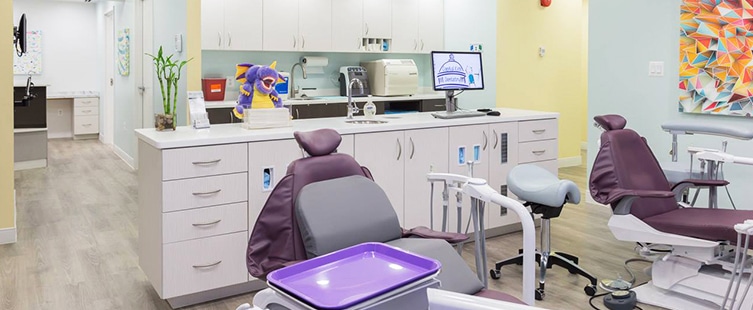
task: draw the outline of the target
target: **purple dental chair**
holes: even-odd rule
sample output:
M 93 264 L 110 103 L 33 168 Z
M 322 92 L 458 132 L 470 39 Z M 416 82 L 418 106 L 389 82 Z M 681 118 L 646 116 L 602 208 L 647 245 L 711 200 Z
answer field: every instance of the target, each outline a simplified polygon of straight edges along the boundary
M 626 120 L 618 115 L 602 115 L 594 118 L 598 125 L 606 131 L 601 134 L 600 148 L 593 164 L 589 182 L 590 194 L 596 202 L 611 205 L 612 213 L 608 225 L 616 240 L 671 245 L 670 251 L 652 263 L 651 282 L 636 288 L 639 302 L 657 305 L 672 309 L 693 309 L 688 303 L 708 306 L 708 302 L 722 306 L 726 300 L 725 290 L 730 282 L 735 251 L 730 250 L 729 245 L 739 239 L 733 226 L 753 218 L 753 211 L 695 207 L 683 208 L 678 203 L 685 183 L 695 186 L 718 186 L 717 180 L 685 180 L 671 187 L 660 166 L 645 140 L 634 131 L 625 128 Z M 747 307 L 753 307 L 753 303 L 747 299 Z M 666 298 L 670 294 L 679 297 Z
M 296 160 L 289 165 L 286 176 L 275 187 L 257 219 L 248 244 L 247 255 L 247 267 L 252 276 L 264 279 L 269 272 L 291 264 L 365 242 L 381 242 L 439 260 L 442 265 L 438 278 L 445 290 L 523 304 L 519 299 L 503 293 L 486 289 L 451 244 L 465 241 L 468 237 L 462 234 L 437 232 L 424 227 L 407 230 L 400 228 L 397 216 L 386 195 L 373 180 L 368 169 L 361 166 L 349 155 L 335 153 L 341 141 L 340 135 L 332 129 L 321 129 L 315 131 L 294 133 L 297 142 L 311 156 Z

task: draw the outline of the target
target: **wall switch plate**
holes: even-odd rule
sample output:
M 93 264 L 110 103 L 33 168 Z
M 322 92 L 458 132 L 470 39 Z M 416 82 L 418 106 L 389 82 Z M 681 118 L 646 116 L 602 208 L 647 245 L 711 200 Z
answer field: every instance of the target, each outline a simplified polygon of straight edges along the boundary
M 662 61 L 653 61 L 649 62 L 649 76 L 656 76 L 654 77 L 664 76 L 664 62 Z
M 181 53 L 183 49 L 183 41 L 182 34 L 176 34 L 175 37 L 174 42 L 175 46 L 175 50 L 177 53 Z
M 538 52 L 540 57 L 544 57 L 546 53 L 546 48 L 544 46 L 540 46 Z

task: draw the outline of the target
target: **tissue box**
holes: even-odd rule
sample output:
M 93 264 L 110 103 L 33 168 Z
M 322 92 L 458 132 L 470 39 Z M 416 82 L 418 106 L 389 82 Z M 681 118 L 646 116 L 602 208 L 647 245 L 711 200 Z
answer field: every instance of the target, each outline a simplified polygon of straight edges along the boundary
M 268 109 L 245 109 L 242 127 L 246 129 L 260 129 L 269 128 L 288 127 L 292 126 L 291 118 L 289 110 L 285 108 L 270 108 Z

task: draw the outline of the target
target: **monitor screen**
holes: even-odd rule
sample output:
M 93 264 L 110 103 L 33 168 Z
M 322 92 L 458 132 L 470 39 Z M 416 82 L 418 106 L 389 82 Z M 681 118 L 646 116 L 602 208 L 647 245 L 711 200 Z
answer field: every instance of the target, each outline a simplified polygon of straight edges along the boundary
M 484 89 L 481 53 L 475 52 L 449 52 L 433 51 L 431 54 L 432 60 L 433 84 L 434 90 L 480 90 Z

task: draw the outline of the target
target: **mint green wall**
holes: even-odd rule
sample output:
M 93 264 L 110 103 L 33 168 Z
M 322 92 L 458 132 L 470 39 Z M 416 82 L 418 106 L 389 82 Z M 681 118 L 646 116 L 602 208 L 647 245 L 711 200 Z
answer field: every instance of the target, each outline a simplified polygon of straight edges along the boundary
M 339 89 L 337 78 L 340 66 L 357 66 L 360 62 L 386 58 L 401 59 L 413 59 L 419 70 L 419 87 L 432 87 L 430 77 L 431 71 L 429 55 L 405 54 L 381 54 L 373 53 L 369 54 L 351 53 L 323 53 L 301 52 L 251 52 L 229 51 L 213 51 L 203 50 L 202 55 L 202 77 L 220 77 L 233 76 L 235 72 L 235 65 L 239 63 L 248 63 L 268 65 L 277 60 L 277 70 L 289 72 L 294 64 L 298 62 L 302 56 L 323 56 L 328 58 L 328 64 L 324 69 L 324 74 L 308 74 L 307 79 L 303 79 L 299 68 L 296 68 L 295 77 L 295 84 L 303 88 L 332 89 Z M 238 83 L 234 82 L 234 86 L 229 88 L 237 94 Z M 230 95 L 228 92 L 228 100 Z
M 753 127 L 751 120 L 746 118 L 702 115 L 689 115 L 678 112 L 679 24 L 680 0 L 590 0 L 589 22 L 588 121 L 592 124 L 594 115 L 609 114 L 621 114 L 628 120 L 627 127 L 633 129 L 646 138 L 656 157 L 664 165 L 670 163 L 671 135 L 661 130 L 661 123 L 671 120 L 686 120 L 702 122 L 722 122 L 738 126 Z M 738 208 L 753 209 L 753 205 L 747 202 L 753 200 L 753 193 L 748 189 L 752 185 L 753 166 L 727 165 L 725 169 L 727 179 L 731 182 L 729 188 Z M 720 149 L 722 139 L 708 136 L 679 136 L 680 166 L 687 167 L 690 162 L 686 150 L 689 145 Z M 753 157 L 753 141 L 743 141 L 731 139 L 727 151 L 739 156 Z M 599 129 L 589 125 L 588 136 L 588 159 L 589 169 L 598 150 Z M 648 61 L 665 61 L 665 77 L 648 77 Z M 729 206 L 729 201 L 723 189 L 720 193 L 720 206 Z

